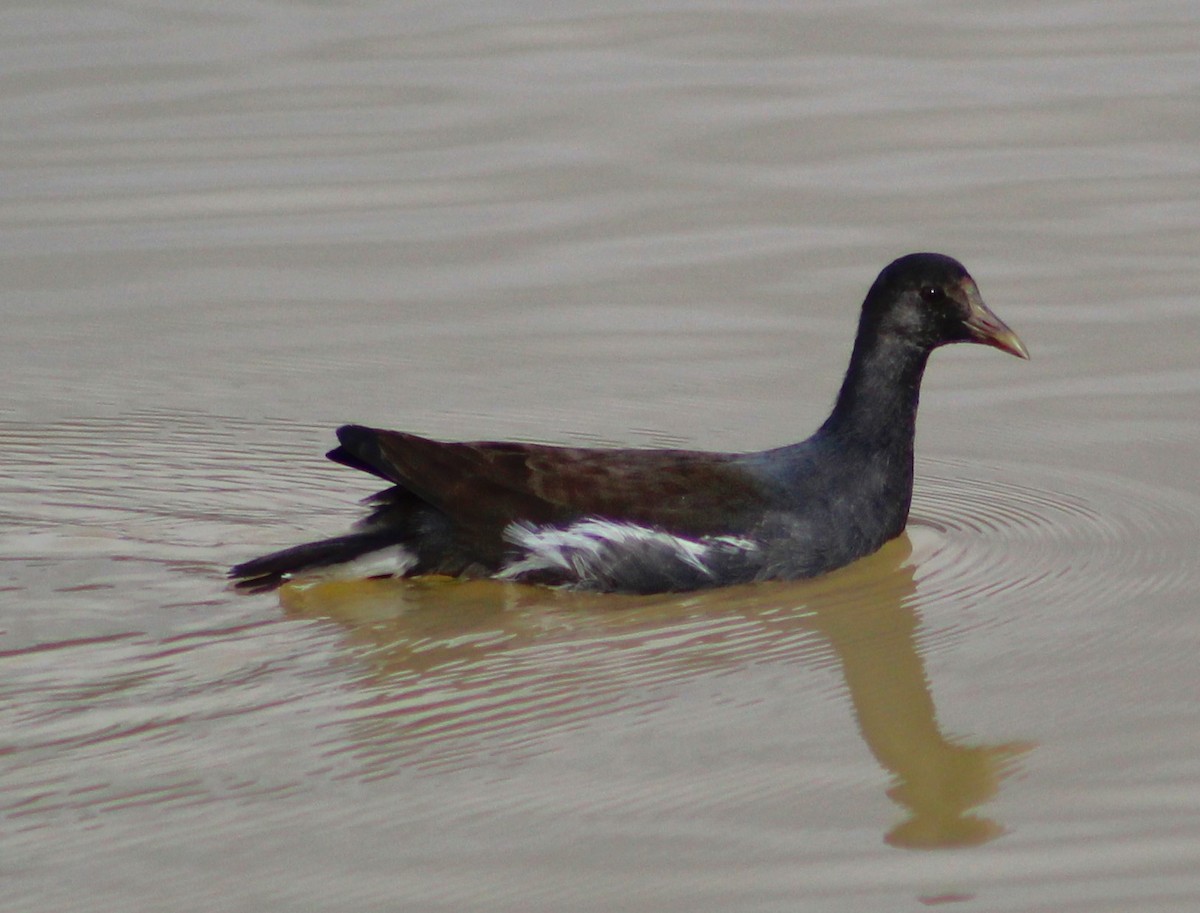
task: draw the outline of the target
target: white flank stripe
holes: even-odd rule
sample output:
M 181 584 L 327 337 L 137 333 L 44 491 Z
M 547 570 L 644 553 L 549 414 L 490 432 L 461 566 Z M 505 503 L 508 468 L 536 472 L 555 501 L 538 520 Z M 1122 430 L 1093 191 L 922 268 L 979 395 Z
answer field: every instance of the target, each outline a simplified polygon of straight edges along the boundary
M 511 580 L 527 573 L 542 571 L 561 571 L 583 580 L 596 577 L 616 558 L 625 553 L 639 552 L 659 560 L 678 561 L 706 574 L 712 574 L 706 560 L 714 548 L 748 550 L 757 549 L 757 544 L 751 540 L 733 536 L 687 538 L 640 525 L 593 518 L 582 520 L 565 527 L 536 527 L 521 523 L 513 523 L 505 531 L 505 538 L 526 553 L 502 569 L 496 576 Z

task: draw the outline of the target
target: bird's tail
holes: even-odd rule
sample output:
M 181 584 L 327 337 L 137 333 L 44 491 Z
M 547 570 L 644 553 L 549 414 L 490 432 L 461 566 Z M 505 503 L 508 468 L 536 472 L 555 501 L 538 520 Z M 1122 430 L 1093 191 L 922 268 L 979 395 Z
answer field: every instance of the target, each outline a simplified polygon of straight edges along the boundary
M 293 577 L 312 576 L 338 577 L 349 576 L 357 577 L 401 575 L 416 564 L 416 556 L 400 542 L 395 531 L 370 530 L 304 544 L 268 554 L 234 566 L 228 573 L 238 591 L 249 593 L 265 592 L 276 588 Z

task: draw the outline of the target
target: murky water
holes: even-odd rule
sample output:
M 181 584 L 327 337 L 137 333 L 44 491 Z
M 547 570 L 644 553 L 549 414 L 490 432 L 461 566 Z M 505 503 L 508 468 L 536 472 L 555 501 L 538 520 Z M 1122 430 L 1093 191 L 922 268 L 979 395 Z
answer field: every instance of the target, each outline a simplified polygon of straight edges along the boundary
M 449 3 L 46 5 L 0 10 L 0 276 L 0 454 L 0 865 L 6 910 L 770 910 L 1191 911 L 1200 907 L 1200 487 L 1200 65 L 1200 13 L 1191 2 L 738 5 Z M 501 585 L 373 581 L 290 589 L 278 597 L 234 597 L 221 576 L 231 561 L 345 527 L 372 481 L 322 460 L 336 423 L 362 421 L 440 436 L 749 449 L 800 439 L 824 417 L 844 368 L 861 294 L 889 258 L 919 248 L 958 255 L 1034 355 L 1029 364 L 970 346 L 935 354 L 923 393 L 915 512 L 908 534 L 872 558 L 815 582 L 646 599 L 583 597 Z

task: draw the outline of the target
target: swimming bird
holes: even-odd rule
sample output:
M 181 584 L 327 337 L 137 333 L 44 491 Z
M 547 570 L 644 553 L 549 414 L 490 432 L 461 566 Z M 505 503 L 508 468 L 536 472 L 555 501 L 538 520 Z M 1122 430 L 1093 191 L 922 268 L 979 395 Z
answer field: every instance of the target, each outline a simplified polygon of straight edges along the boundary
M 1025 359 L 1029 356 L 1018 336 L 985 305 L 974 280 L 957 260 L 938 253 L 917 253 L 901 257 L 882 270 L 865 297 L 848 368 L 830 416 L 807 440 L 762 451 L 735 453 L 683 450 L 575 448 L 512 442 L 442 442 L 408 433 L 350 425 L 339 428 L 330 460 L 376 475 L 392 486 L 369 498 L 370 513 L 346 535 L 296 546 L 239 564 L 228 572 L 239 591 L 267 591 L 295 578 L 441 575 L 481 577 L 607 592 L 645 593 L 683 591 L 755 581 L 814 577 L 870 554 L 904 530 L 912 499 L 914 437 L 920 385 L 930 352 L 943 345 L 960 342 L 983 343 Z

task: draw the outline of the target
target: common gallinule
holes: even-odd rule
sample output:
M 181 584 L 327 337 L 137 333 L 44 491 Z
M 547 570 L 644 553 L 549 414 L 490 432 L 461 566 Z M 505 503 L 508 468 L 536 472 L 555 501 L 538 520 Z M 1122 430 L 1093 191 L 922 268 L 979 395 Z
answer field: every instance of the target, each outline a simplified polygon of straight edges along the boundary
M 758 452 L 726 453 L 677 450 L 589 449 L 504 442 L 443 443 L 407 433 L 347 425 L 336 431 L 340 445 L 328 454 L 333 461 L 377 475 L 393 486 L 368 499 L 374 509 L 349 534 L 293 547 L 239 564 L 229 571 L 240 591 L 267 591 L 297 576 L 480 576 L 601 591 L 644 593 L 687 590 L 761 580 L 811 578 L 873 552 L 904 529 L 912 496 L 914 435 L 920 383 L 931 350 L 954 341 L 983 343 L 1027 359 L 1025 345 L 984 305 L 975 282 L 960 263 L 944 254 L 916 253 L 897 259 L 881 272 L 865 298 L 850 363 L 831 415 L 814 434 L 802 442 Z

